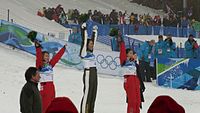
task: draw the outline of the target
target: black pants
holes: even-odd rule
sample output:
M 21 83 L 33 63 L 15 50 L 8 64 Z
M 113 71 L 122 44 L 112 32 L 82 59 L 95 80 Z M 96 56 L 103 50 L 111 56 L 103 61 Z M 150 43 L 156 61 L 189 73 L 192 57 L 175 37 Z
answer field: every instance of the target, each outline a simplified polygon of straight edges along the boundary
M 157 76 L 156 73 L 157 75 L 156 70 L 156 62 L 157 62 L 155 58 L 154 62 L 154 66 L 152 67 L 151 65 L 150 68 L 151 78 L 154 80 L 156 80 Z
M 151 82 L 151 80 L 150 75 L 151 77 L 150 68 L 150 63 L 149 62 L 141 61 L 140 59 L 139 63 L 139 67 L 141 75 L 143 81 L 150 82 Z
M 97 88 L 98 81 L 97 76 L 97 72 L 96 67 L 92 67 L 89 69 L 85 69 L 84 71 L 83 78 L 84 88 L 83 90 L 84 94 L 82 98 L 81 104 L 81 108 L 80 113 L 94 113 L 95 101 L 96 100 Z

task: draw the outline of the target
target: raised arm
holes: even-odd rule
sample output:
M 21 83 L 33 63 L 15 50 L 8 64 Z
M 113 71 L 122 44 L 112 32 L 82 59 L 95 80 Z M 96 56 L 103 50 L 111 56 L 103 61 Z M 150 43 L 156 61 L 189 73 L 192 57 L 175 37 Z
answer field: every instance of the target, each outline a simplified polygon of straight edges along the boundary
M 120 46 L 120 64 L 123 65 L 127 58 L 126 57 L 126 50 L 124 41 L 121 41 L 119 42 Z
M 85 57 L 87 53 L 86 54 L 87 46 L 86 48 L 87 44 L 87 36 L 88 38 L 86 27 L 86 23 L 83 23 L 81 27 L 81 32 L 82 42 L 80 52 L 79 56 L 80 54 L 80 57 Z
M 66 45 L 64 45 L 59 51 L 51 60 L 50 62 L 49 62 L 52 67 L 54 67 L 59 60 L 60 60 L 64 53 L 66 49 Z
M 98 33 L 98 31 L 97 33 L 98 28 L 95 24 L 95 26 L 93 26 L 93 31 L 91 39 L 92 39 L 94 43 L 94 48 L 96 43 Z
M 36 67 L 38 70 L 41 66 L 42 68 L 42 48 L 40 44 L 38 43 L 40 42 L 35 41 L 36 55 Z

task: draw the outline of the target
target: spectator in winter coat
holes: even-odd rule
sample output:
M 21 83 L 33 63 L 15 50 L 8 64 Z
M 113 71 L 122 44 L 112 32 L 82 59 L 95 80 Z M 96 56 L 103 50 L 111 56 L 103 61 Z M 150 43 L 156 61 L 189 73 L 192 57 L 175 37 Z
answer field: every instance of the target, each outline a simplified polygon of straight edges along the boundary
M 176 58 L 177 56 L 175 52 L 176 48 L 176 43 L 172 41 L 172 37 L 171 36 L 167 36 L 167 37 L 164 42 L 165 42 L 165 52 L 164 50 L 165 54 L 164 52 L 165 57 L 172 58 Z
M 130 18 L 130 24 L 135 24 L 135 19 L 136 21 L 134 13 L 131 13 Z
M 140 67 L 136 60 L 137 60 L 137 57 L 134 59 L 136 66 L 137 77 L 139 78 L 140 84 L 140 95 L 141 101 L 140 108 L 142 108 L 142 102 L 146 101 L 144 99 L 144 95 L 143 94 L 145 90 L 146 89 L 142 79 L 142 76 L 140 72 Z M 133 52 L 134 56 L 137 55 L 135 52 Z
M 189 24 L 189 20 L 184 16 L 182 19 L 181 24 L 182 29 L 183 28 L 187 28 Z
M 124 22 L 125 24 L 129 24 L 130 23 L 129 16 L 126 10 L 123 15 L 124 17 Z
M 154 17 L 154 25 L 156 26 L 160 26 L 161 24 L 161 19 L 159 15 L 158 15 Z
M 149 59 L 152 53 L 152 48 L 155 44 L 155 41 L 153 40 L 149 41 L 146 41 L 141 45 L 139 55 L 138 54 L 139 60 L 144 60 L 145 62 L 149 62 L 150 59 Z
M 124 21 L 125 23 L 124 16 L 120 10 L 119 12 L 119 17 L 118 21 L 119 19 L 119 24 L 125 24 Z
M 36 66 L 39 71 L 41 76 L 40 83 L 41 89 L 40 87 L 40 92 L 42 99 L 42 113 L 46 113 L 45 112 L 47 108 L 51 102 L 55 97 L 55 89 L 53 81 L 53 68 L 56 64 L 61 58 L 65 51 L 66 47 L 66 45 L 64 45 L 56 55 L 50 60 L 49 53 L 46 51 L 42 52 L 42 46 L 38 43 L 40 42 L 35 41 L 36 53 Z
M 144 44 L 140 47 L 140 51 L 138 57 L 139 55 L 140 66 L 140 70 L 142 77 L 143 81 L 151 82 L 150 75 L 150 60 L 152 56 L 152 47 L 154 46 L 155 42 L 154 40 L 150 40 L 152 41 L 147 41 L 143 43 Z
M 78 31 L 77 33 L 77 28 L 73 28 L 73 32 L 74 33 L 70 34 L 69 39 L 68 41 L 72 43 L 74 43 L 80 45 L 81 45 L 82 41 L 81 35 Z
M 110 18 L 108 14 L 105 15 L 104 24 L 110 24 Z
M 189 35 L 189 37 L 187 41 L 185 43 L 185 54 L 186 58 L 197 58 L 198 46 L 197 42 L 194 40 L 194 36 L 193 35 Z
M 26 70 L 25 74 L 25 78 L 27 82 L 26 83 L 23 87 L 20 95 L 20 109 L 21 113 L 42 113 L 42 109 L 41 98 L 40 93 L 38 89 L 38 84 L 40 77 L 40 75 L 38 69 L 34 67 L 30 67 Z
M 118 14 L 114 8 L 110 14 L 110 24 L 118 24 Z
M 37 13 L 38 16 L 44 17 L 44 13 L 42 9 L 41 11 L 40 8 Z
M 165 44 L 163 40 L 163 36 L 161 35 L 158 36 L 158 41 L 155 45 L 155 55 L 156 59 L 158 57 L 163 57 L 164 56 L 164 52 Z

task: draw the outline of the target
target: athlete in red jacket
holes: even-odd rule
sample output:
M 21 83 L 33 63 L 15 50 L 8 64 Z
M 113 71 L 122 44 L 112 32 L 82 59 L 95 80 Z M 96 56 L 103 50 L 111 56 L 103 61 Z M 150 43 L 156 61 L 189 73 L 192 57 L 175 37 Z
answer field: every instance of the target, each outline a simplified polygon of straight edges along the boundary
M 140 91 L 140 83 L 139 79 L 137 75 L 137 70 L 136 65 L 134 59 L 138 58 L 137 57 L 136 53 L 132 50 L 130 49 L 126 49 L 125 46 L 124 42 L 121 39 L 120 44 L 120 62 L 122 67 L 121 69 L 124 76 L 124 88 L 126 92 L 127 95 L 128 103 L 127 113 L 140 113 L 140 106 L 141 102 Z
M 40 92 L 42 99 L 42 113 L 46 113 L 45 112 L 47 108 L 51 102 L 55 97 L 55 88 L 53 82 L 53 68 L 55 65 L 61 58 L 65 51 L 66 47 L 66 44 L 50 61 L 49 58 L 49 53 L 46 51 L 42 52 L 42 49 L 40 44 L 36 41 L 35 40 L 36 54 L 36 67 L 39 69 L 41 78 L 40 80 L 40 84 L 41 88 L 40 87 Z

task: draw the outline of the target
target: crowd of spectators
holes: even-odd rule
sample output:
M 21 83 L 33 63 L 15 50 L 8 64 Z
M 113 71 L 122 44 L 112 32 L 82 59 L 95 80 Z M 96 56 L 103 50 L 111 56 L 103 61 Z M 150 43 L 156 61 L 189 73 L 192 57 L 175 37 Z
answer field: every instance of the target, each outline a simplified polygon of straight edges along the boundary
M 50 20 L 53 20 L 61 24 L 67 24 L 68 22 L 67 21 L 67 17 L 65 12 L 62 6 L 62 5 L 59 4 L 55 9 L 54 7 L 52 8 L 48 7 L 50 8 L 43 7 L 43 8 L 38 10 L 37 15 L 43 17 L 45 17 Z
M 89 9 L 87 13 L 80 13 L 79 10 L 75 9 L 73 10 L 69 10 L 67 14 L 69 21 L 70 19 L 73 23 L 80 24 L 88 20 L 89 19 L 95 22 L 102 24 L 124 24 L 132 24 L 148 26 L 159 26 L 163 25 L 165 27 L 181 27 L 183 28 L 192 27 L 194 22 L 197 22 L 193 19 L 190 19 L 186 16 L 181 16 L 183 17 L 178 16 L 173 13 L 166 13 L 163 17 L 162 19 L 160 15 L 151 16 L 150 14 L 146 14 L 140 15 L 142 14 L 137 14 L 133 12 L 129 14 L 125 10 L 124 12 L 120 11 L 118 12 L 114 9 L 109 13 L 111 14 L 105 14 L 100 11 L 94 10 L 95 11 L 90 10 Z
M 200 23 L 194 19 L 192 19 L 188 16 L 179 16 L 174 13 L 175 12 L 170 12 L 166 13 L 162 18 L 160 15 L 151 16 L 150 14 L 146 14 L 140 15 L 142 14 L 137 14 L 133 12 L 129 14 L 127 11 L 117 11 L 114 9 L 108 14 L 106 14 L 100 11 L 96 10 L 93 11 L 89 9 L 87 13 L 79 13 L 81 12 L 77 9 L 69 9 L 67 13 L 65 13 L 64 8 L 60 4 L 55 8 L 48 8 L 44 7 L 40 10 L 38 10 L 37 14 L 42 17 L 45 17 L 50 20 L 53 20 L 63 25 L 64 24 L 73 23 L 77 24 L 81 24 L 86 21 L 89 20 L 91 20 L 98 23 L 108 25 L 112 24 L 116 25 L 123 24 L 135 25 L 154 26 L 161 26 L 168 27 L 193 28 L 197 31 L 200 31 Z
M 161 17 L 158 15 L 157 15 L 154 17 L 153 17 L 148 14 L 140 15 L 136 14 L 133 12 L 130 14 L 127 13 L 127 11 L 122 12 L 122 11 L 117 12 L 114 8 L 110 13 L 111 14 L 105 14 L 100 11 L 94 10 L 95 11 L 90 10 L 89 9 L 87 13 L 84 13 L 82 14 L 76 9 L 72 10 L 69 10 L 68 13 L 69 20 L 73 20 L 71 21 L 77 24 L 80 24 L 86 20 L 90 19 L 94 21 L 95 22 L 102 24 L 135 24 L 140 24 L 148 26 L 151 25 L 161 25 Z M 81 18 L 82 20 L 79 19 Z

